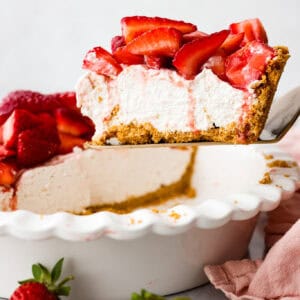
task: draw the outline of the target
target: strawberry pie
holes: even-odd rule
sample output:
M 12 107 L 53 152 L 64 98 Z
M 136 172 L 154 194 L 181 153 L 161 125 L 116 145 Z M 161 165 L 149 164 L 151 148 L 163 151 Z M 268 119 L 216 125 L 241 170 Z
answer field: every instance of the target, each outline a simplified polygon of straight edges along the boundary
M 194 195 L 191 179 L 195 156 L 195 148 L 185 148 L 129 149 L 131 150 L 109 149 L 104 151 L 92 150 L 85 150 L 83 146 L 86 141 L 90 140 L 94 133 L 94 126 L 89 118 L 82 116 L 76 105 L 75 93 L 71 92 L 48 95 L 30 91 L 17 91 L 11 93 L 4 98 L 0 104 L 0 211 L 10 211 L 20 209 L 27 210 L 42 214 L 49 214 L 61 211 L 65 211 L 78 214 L 85 214 L 105 210 L 121 213 L 129 212 L 138 207 L 160 203 L 174 197 Z
M 83 68 L 88 71 L 78 82 L 76 89 L 77 103 L 83 114 L 91 119 L 95 125 L 95 132 L 92 138 L 93 144 L 125 144 L 166 143 L 201 141 L 219 141 L 231 143 L 251 143 L 258 139 L 267 117 L 277 85 L 289 55 L 286 47 L 269 47 L 266 31 L 259 19 L 252 19 L 232 24 L 226 29 L 210 34 L 202 32 L 196 25 L 186 22 L 156 17 L 134 16 L 122 18 L 121 23 L 122 35 L 112 37 L 111 53 L 99 46 L 88 51 L 83 61 Z

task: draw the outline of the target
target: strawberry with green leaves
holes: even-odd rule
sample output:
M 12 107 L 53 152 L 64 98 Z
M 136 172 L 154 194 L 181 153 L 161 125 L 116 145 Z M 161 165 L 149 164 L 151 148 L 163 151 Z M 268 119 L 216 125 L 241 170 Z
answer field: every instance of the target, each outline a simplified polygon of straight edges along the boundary
M 64 285 L 69 281 L 74 279 L 73 276 L 69 276 L 64 279 L 59 281 L 62 271 L 63 263 L 64 259 L 63 258 L 58 261 L 50 272 L 46 267 L 41 264 L 34 264 L 32 267 L 33 278 L 28 279 L 20 282 L 20 286 L 16 289 L 10 298 L 10 300 L 58 300 L 60 296 L 68 296 L 70 292 L 70 286 Z

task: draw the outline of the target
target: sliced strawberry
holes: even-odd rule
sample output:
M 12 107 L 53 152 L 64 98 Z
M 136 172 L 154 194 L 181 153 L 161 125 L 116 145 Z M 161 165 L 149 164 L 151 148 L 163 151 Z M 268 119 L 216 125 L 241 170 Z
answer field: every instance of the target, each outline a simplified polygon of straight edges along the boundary
M 226 75 L 230 82 L 234 87 L 241 88 L 246 88 L 252 82 L 259 79 L 265 71 L 268 62 L 275 54 L 274 49 L 264 44 L 257 41 L 253 41 L 248 43 L 242 48 L 231 55 L 226 59 Z
M 155 69 L 160 69 L 166 67 L 170 64 L 170 61 L 168 57 L 162 56 L 144 56 L 145 64 L 146 64 L 148 68 Z
M 41 125 L 44 125 L 55 128 L 56 126 L 56 121 L 55 117 L 51 114 L 47 113 L 39 113 L 41 114 L 37 114 L 37 116 L 39 120 Z
M 86 140 L 81 138 L 77 137 L 67 134 L 63 133 L 59 133 L 59 135 L 61 143 L 59 148 L 59 152 L 60 154 L 64 154 L 72 152 L 74 147 L 80 147 L 82 148 Z
M 246 44 L 247 42 L 255 40 L 264 43 L 268 43 L 268 40 L 266 32 L 261 22 L 258 18 L 254 19 L 249 19 L 238 23 L 234 23 L 230 25 L 230 29 L 233 34 L 244 32 L 244 38 L 242 42 L 242 46 Z
M 183 43 L 187 43 L 195 40 L 200 39 L 206 36 L 208 36 L 208 34 L 200 31 L 193 31 L 195 32 L 188 33 L 183 35 Z
M 192 32 L 198 29 L 196 26 L 190 23 L 163 18 L 157 17 L 133 16 L 131 17 L 124 17 L 121 21 L 122 32 L 125 39 L 126 43 L 128 43 L 138 36 L 149 30 L 160 28 L 173 28 L 179 30 L 183 34 Z
M 7 149 L 4 145 L 0 145 L 0 160 L 7 158 L 12 157 L 16 155 L 16 151 L 11 149 Z
M 225 30 L 218 32 L 186 44 L 182 46 L 176 54 L 173 60 L 173 64 L 181 75 L 188 79 L 192 79 L 195 75 L 199 73 L 203 64 L 212 56 L 214 55 L 222 44 L 229 34 L 229 30 Z
M 31 167 L 38 164 L 42 163 L 46 161 L 58 153 L 60 142 L 57 132 L 56 128 L 52 128 L 47 126 L 40 126 L 38 127 L 21 132 L 18 137 L 17 152 L 17 160 L 18 164 L 22 167 Z
M 17 109 L 13 111 L 13 112 L 3 125 L 3 134 L 2 132 L 3 143 L 6 148 L 10 148 L 14 149 L 16 146 L 17 140 L 19 133 L 27 129 L 29 129 L 37 126 L 40 122 L 38 117 L 27 111 L 22 109 Z
M 3 144 L 3 126 L 0 126 L 0 144 Z
M 228 55 L 229 55 L 236 51 L 240 48 L 241 42 L 243 41 L 244 37 L 244 32 L 239 32 L 241 33 L 233 34 L 229 34 L 229 35 L 221 46 L 220 48 Z
M 90 124 L 85 121 L 81 114 L 75 111 L 70 110 L 63 108 L 59 109 L 57 109 L 55 113 L 57 126 L 57 129 L 61 132 L 73 135 L 74 136 L 80 136 L 87 135 L 91 136 L 94 132 L 94 128 L 90 126 Z
M 136 38 L 129 43 L 125 46 L 126 50 L 133 54 L 140 55 L 149 55 L 153 56 L 157 55 L 172 56 L 177 52 L 181 44 L 182 34 L 178 30 L 171 28 L 159 28 L 157 29 L 149 30 Z
M 87 52 L 87 53 L 84 59 L 83 64 L 83 68 L 95 72 L 100 75 L 112 76 L 116 76 L 117 75 L 122 71 L 122 67 L 120 65 L 110 53 L 104 49 L 100 47 L 96 47 Z
M 11 185 L 15 182 L 17 174 L 17 171 L 15 167 L 10 164 L 4 162 L 0 162 L 0 185 Z
M 29 111 L 33 113 L 47 112 L 51 112 L 57 108 L 62 107 L 62 104 L 55 94 L 53 95 L 44 95 L 36 92 L 19 90 L 19 91 L 12 92 L 5 97 L 3 99 L 0 104 L 0 125 L 3 124 L 10 114 L 16 109 L 24 109 Z
M 144 63 L 144 59 L 142 55 L 136 55 L 129 52 L 127 50 L 125 47 L 118 47 L 120 48 L 116 49 L 113 55 L 116 60 L 120 63 L 129 65 L 142 64 Z
M 213 73 L 217 75 L 220 79 L 225 80 L 226 80 L 225 67 L 225 61 L 226 59 L 224 55 L 220 54 L 216 54 L 216 55 L 210 57 L 207 61 L 204 66 L 207 68 L 211 69 Z
M 64 92 L 62 93 L 58 93 L 50 95 L 48 95 L 54 98 L 55 98 L 61 103 L 62 107 L 66 107 L 68 108 L 77 110 L 78 109 L 76 105 L 76 93 L 74 92 Z
M 113 55 L 115 51 L 120 47 L 122 47 L 126 45 L 125 42 L 125 40 L 123 36 L 116 36 L 112 38 L 111 43 L 111 48 Z

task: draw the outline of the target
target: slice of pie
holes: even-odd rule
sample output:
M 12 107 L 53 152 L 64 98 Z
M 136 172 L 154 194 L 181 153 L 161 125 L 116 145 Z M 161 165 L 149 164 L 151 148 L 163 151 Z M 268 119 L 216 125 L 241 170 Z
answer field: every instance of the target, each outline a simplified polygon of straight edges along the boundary
M 289 54 L 286 47 L 269 47 L 266 33 L 260 20 L 254 19 L 231 24 L 228 29 L 209 34 L 199 31 L 196 26 L 190 23 L 156 17 L 148 17 L 134 16 L 121 19 L 122 35 L 112 38 L 112 54 L 100 47 L 89 50 L 84 59 L 83 68 L 89 70 L 78 82 L 76 90 L 77 94 L 77 103 L 82 113 L 90 118 L 95 124 L 95 133 L 92 138 L 93 144 L 127 144 L 168 143 L 202 141 L 218 141 L 230 143 L 251 143 L 257 140 L 265 124 L 275 91 Z

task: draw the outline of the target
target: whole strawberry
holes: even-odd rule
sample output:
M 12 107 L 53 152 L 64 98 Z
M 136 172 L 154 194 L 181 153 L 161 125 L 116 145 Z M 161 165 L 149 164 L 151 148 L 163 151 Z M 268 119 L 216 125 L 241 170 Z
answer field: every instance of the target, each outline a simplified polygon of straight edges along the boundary
M 41 264 L 34 264 L 32 267 L 33 278 L 22 281 L 19 281 L 20 285 L 14 292 L 10 298 L 10 300 L 59 300 L 58 296 L 68 296 L 70 292 L 70 287 L 64 285 L 69 281 L 74 279 L 73 276 L 69 276 L 57 283 L 61 274 L 64 259 L 63 258 L 58 261 L 50 272 L 46 267 Z
M 12 300 L 58 300 L 57 296 L 50 292 L 49 291 L 44 284 L 39 283 L 35 282 L 28 282 L 24 284 L 23 284 L 18 288 L 17 289 L 10 298 Z

